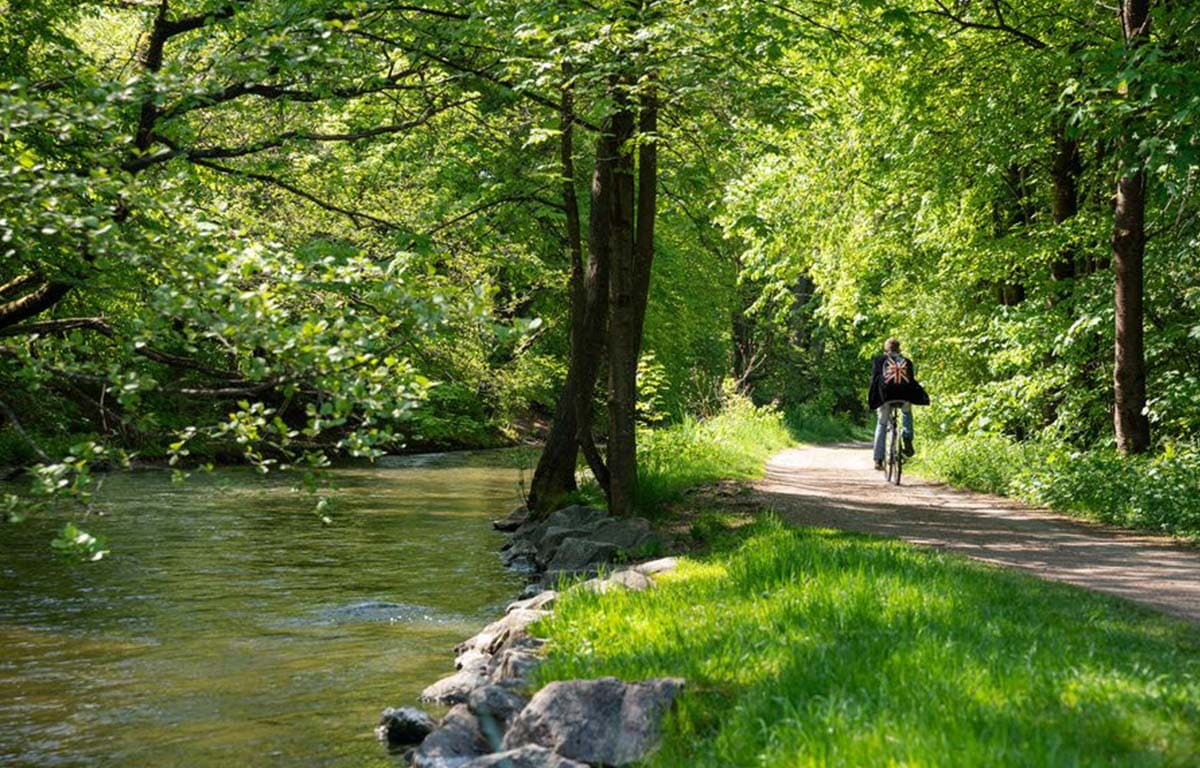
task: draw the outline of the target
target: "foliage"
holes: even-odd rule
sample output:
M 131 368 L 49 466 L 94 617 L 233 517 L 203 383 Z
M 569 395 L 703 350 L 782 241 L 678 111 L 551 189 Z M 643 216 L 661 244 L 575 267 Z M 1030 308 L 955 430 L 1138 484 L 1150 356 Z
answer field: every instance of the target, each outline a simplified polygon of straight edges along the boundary
M 678 675 L 689 682 L 648 766 L 943 764 L 951 744 L 955 764 L 1181 765 L 1200 752 L 1195 726 L 1200 698 L 1200 647 L 1190 624 L 1152 614 L 1116 599 L 887 540 L 815 529 L 793 529 L 769 518 L 745 531 L 717 537 L 712 556 L 684 562 L 653 591 L 594 594 L 578 589 L 563 596 L 537 631 L 551 640 L 551 654 L 538 672 L 541 682 L 612 675 L 629 680 Z
M 727 389 L 723 408 L 719 413 L 704 419 L 688 417 L 671 426 L 642 433 L 640 440 L 637 499 L 638 507 L 646 514 L 655 514 L 664 503 L 676 499 L 688 488 L 725 479 L 754 479 L 760 477 L 769 457 L 792 443 L 781 414 L 775 408 L 754 406 L 747 398 Z
M 1084 451 L 1048 440 L 1024 443 L 998 436 L 949 436 L 923 444 L 914 468 L 940 480 L 971 489 L 1012 496 L 1034 504 L 1108 523 L 1200 540 L 1200 448 L 1193 444 L 1171 445 L 1158 454 L 1131 458 L 1121 457 L 1111 447 Z

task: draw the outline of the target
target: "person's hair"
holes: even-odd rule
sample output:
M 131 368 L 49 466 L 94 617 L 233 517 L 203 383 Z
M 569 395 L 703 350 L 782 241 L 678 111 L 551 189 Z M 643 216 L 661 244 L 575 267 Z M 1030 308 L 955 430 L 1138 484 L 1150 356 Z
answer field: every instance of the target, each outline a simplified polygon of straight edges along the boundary
M 894 337 L 889 337 L 884 344 L 884 351 L 890 353 L 899 353 L 901 349 L 900 341 Z

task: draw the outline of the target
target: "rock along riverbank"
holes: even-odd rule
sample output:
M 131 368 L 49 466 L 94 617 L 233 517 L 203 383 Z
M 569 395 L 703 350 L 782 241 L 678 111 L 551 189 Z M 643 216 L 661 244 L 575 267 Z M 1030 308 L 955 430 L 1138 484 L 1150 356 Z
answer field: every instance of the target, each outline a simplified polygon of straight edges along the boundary
M 581 768 L 585 766 L 625 766 L 643 759 L 657 747 L 662 721 L 686 683 L 678 677 L 626 682 L 613 678 L 553 682 L 533 692 L 532 677 L 545 652 L 545 641 L 530 635 L 528 627 L 552 613 L 560 585 L 600 592 L 616 589 L 642 590 L 652 588 L 657 577 L 676 568 L 674 557 L 637 560 L 662 551 L 664 545 L 644 518 L 614 518 L 595 508 L 573 505 L 533 522 L 520 510 L 493 525 L 511 536 L 500 552 L 506 566 L 528 575 L 531 582 L 519 599 L 508 606 L 504 615 L 455 647 L 455 672 L 425 688 L 420 700 L 451 707 L 439 722 L 416 708 L 385 709 L 377 733 L 394 748 L 403 749 L 414 768 Z

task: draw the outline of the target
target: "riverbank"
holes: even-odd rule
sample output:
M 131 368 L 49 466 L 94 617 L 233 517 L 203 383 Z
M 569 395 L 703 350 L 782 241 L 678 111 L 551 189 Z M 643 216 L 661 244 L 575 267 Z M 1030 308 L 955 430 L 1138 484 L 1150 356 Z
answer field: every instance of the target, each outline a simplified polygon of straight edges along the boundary
M 654 590 L 644 592 L 570 593 L 534 631 L 548 642 L 546 659 L 535 675 L 537 685 L 580 677 L 678 677 L 688 680 L 660 749 L 646 764 L 658 766 L 853 764 L 1190 764 L 1200 756 L 1195 723 L 1200 716 L 1200 636 L 1193 625 L 1161 616 L 1118 600 L 886 539 L 827 530 L 790 528 L 734 492 L 703 495 L 677 512 L 692 533 L 697 550 Z
M 719 470 L 696 472 L 664 450 L 654 461 L 676 478 L 707 476 L 699 488 L 673 482 L 654 523 L 667 551 L 680 555 L 678 569 L 658 577 L 655 589 L 574 590 L 557 594 L 553 612 L 527 627 L 544 644 L 529 693 L 559 681 L 613 677 L 628 681 L 667 678 L 687 681 L 664 725 L 662 745 L 644 763 L 653 766 L 856 764 L 1189 764 L 1200 758 L 1200 742 L 1193 725 L 1200 717 L 1200 638 L 1194 626 L 1107 596 L 1045 581 L 895 540 L 838 531 L 787 526 L 744 483 L 711 481 L 729 475 Z M 738 468 L 741 477 L 754 477 L 757 452 L 703 464 Z M 740 440 L 711 440 L 698 452 L 743 450 Z M 659 446 L 689 446 L 679 435 Z M 692 436 L 705 434 L 700 423 L 690 426 Z

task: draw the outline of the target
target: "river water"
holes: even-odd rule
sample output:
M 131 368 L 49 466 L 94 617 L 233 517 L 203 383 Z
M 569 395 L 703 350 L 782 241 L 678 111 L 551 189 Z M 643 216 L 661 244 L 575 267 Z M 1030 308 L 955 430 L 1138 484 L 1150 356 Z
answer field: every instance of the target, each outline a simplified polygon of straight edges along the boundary
M 113 553 L 97 564 L 67 564 L 53 555 L 48 544 L 65 519 L 48 512 L 0 529 L 0 766 L 396 766 L 400 763 L 375 740 L 372 729 L 382 706 L 412 704 L 422 687 L 452 670 L 452 646 L 495 617 L 522 586 L 519 579 L 502 568 L 495 552 L 502 540 L 486 522 L 519 500 L 518 473 L 510 453 L 484 453 L 393 460 L 382 467 L 337 470 L 338 498 L 333 525 L 323 527 L 312 512 L 312 500 L 292 490 L 286 479 L 227 469 L 176 486 L 162 470 L 106 476 L 92 516 L 81 527 L 106 537 Z

